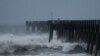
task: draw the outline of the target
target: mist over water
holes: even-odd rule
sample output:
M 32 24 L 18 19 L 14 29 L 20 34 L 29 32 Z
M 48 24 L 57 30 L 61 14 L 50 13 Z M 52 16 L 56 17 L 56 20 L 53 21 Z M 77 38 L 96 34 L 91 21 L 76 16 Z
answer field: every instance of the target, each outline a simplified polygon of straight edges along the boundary
M 7 25 L 1 25 L 0 28 L 0 56 L 6 56 L 4 55 L 9 56 L 90 56 L 90 55 L 85 53 L 84 51 L 85 51 L 84 47 L 80 46 L 83 44 L 76 43 L 62 42 L 59 40 L 57 40 L 55 32 L 54 35 L 53 37 L 55 38 L 49 43 L 48 41 L 49 35 L 48 33 L 41 33 L 43 34 L 37 33 L 31 33 L 33 32 L 28 33 L 26 32 L 25 27 L 24 25 L 9 25 L 11 26 Z

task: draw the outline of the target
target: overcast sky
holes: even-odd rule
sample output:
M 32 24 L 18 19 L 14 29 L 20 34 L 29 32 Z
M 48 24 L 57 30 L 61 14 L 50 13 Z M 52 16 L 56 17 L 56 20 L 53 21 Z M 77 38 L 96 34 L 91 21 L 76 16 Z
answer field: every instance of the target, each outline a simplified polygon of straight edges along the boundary
M 100 0 L 0 0 L 0 24 L 25 24 L 23 23 L 27 20 L 41 20 L 56 19 L 58 18 L 63 19 L 67 19 L 65 20 L 72 19 L 100 19 Z

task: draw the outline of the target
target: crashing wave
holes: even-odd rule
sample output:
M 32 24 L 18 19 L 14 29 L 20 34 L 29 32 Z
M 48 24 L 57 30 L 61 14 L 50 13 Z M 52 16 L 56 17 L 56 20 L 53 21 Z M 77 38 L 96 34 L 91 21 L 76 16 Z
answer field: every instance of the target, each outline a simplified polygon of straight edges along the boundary
M 20 54 L 24 55 L 33 54 L 31 55 L 42 56 L 43 55 L 43 56 L 48 56 L 51 55 L 52 56 L 54 56 L 59 55 L 57 56 L 61 55 L 59 56 L 66 55 L 64 54 L 71 56 L 72 55 L 73 56 L 72 54 L 68 55 L 70 54 L 68 53 L 72 53 L 76 55 L 74 56 L 78 56 L 80 54 L 76 54 L 75 53 L 76 52 L 75 49 L 76 51 L 79 47 L 81 49 L 85 49 L 81 47 L 80 44 L 76 43 L 64 43 L 60 41 L 57 41 L 56 38 L 49 43 L 48 42 L 48 35 L 47 34 L 41 35 L 34 34 L 28 35 L 21 35 L 19 36 L 11 34 L 6 34 L 4 35 L 0 35 L 0 52 L 1 56 L 3 54 L 10 54 L 10 55 L 14 54 L 18 55 L 18 54 L 22 55 Z M 81 55 L 85 56 L 88 54 L 82 54 L 81 52 Z M 80 52 L 81 51 L 77 51 L 78 52 L 76 53 Z M 72 52 L 74 51 L 75 51 L 75 52 Z M 49 54 L 49 55 L 48 55 L 46 54 Z M 46 55 L 44 55 L 43 54 L 44 54 Z

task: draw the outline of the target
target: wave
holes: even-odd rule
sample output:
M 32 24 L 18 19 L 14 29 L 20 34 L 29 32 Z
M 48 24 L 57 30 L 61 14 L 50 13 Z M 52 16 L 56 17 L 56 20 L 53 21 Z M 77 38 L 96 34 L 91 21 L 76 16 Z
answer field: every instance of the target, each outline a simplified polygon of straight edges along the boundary
M 84 56 L 85 56 L 89 55 L 83 52 L 79 53 L 81 51 L 74 51 L 79 49 L 78 48 L 85 50 L 84 51 L 86 50 L 82 47 L 81 46 L 79 43 L 67 43 L 69 42 L 65 43 L 64 43 L 60 41 L 56 40 L 56 36 L 53 37 L 55 37 L 49 44 L 48 39 L 48 34 L 44 34 L 38 35 L 40 34 L 35 34 L 21 35 L 7 34 L 2 34 L 4 35 L 0 35 L 0 54 L 3 55 L 7 54 L 8 55 L 9 53 L 10 56 L 13 55 L 11 56 L 17 55 L 21 55 L 32 56 L 30 54 L 34 55 L 35 56 L 57 56 L 55 55 L 62 56 L 67 56 L 65 55 L 70 56 L 81 56 L 79 55 Z M 76 52 L 78 53 L 75 53 Z

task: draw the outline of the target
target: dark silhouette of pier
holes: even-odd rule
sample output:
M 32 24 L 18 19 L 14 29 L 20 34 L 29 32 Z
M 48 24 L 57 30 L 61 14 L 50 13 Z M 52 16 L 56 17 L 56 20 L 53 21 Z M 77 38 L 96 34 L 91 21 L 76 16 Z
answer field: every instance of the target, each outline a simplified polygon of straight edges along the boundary
M 26 21 L 26 30 L 28 31 L 37 32 L 41 31 L 39 32 L 47 32 L 48 30 L 48 22 L 46 21 Z
M 34 32 L 34 27 L 35 25 L 37 28 L 41 28 L 39 27 L 44 28 L 40 31 L 45 31 L 43 30 L 48 29 L 46 31 L 48 32 L 49 30 L 49 43 L 53 38 L 53 31 L 55 30 L 57 35 L 57 39 L 65 39 L 65 42 L 68 42 L 66 41 L 71 42 L 77 42 L 82 43 L 83 42 L 87 45 L 86 50 L 87 48 L 86 52 L 90 54 L 95 54 L 93 55 L 97 56 L 98 53 L 99 55 L 100 56 L 100 20 L 49 20 L 47 21 L 38 21 L 30 22 L 26 21 L 27 30 L 30 28 L 28 27 L 32 27 Z

